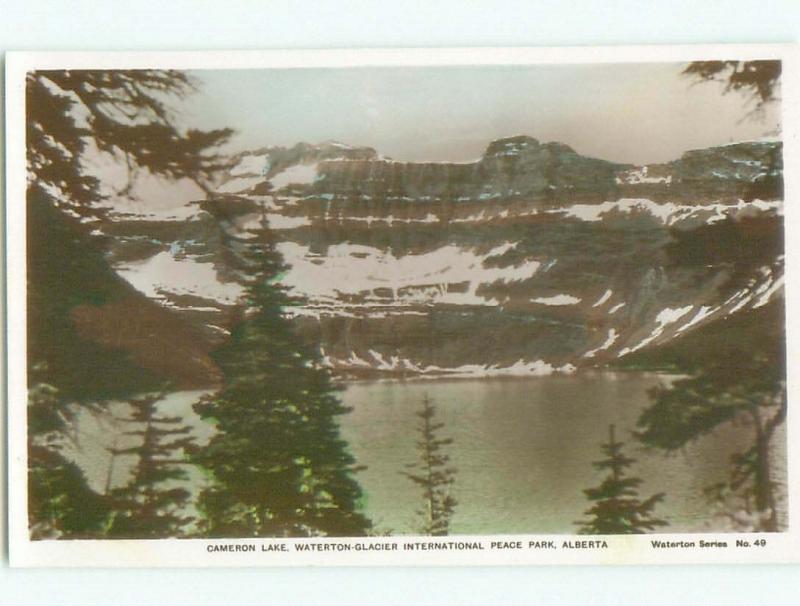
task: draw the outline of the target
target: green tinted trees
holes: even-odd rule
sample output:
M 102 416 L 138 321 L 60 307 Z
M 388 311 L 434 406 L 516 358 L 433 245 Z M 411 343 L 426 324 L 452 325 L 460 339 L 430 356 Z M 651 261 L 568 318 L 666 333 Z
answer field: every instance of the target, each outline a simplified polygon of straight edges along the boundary
M 594 504 L 585 513 L 590 519 L 577 523 L 581 534 L 640 534 L 652 531 L 668 524 L 663 520 L 653 517 L 653 509 L 664 497 L 663 493 L 656 494 L 644 500 L 639 499 L 637 490 L 643 481 L 639 478 L 626 476 L 626 469 L 634 464 L 636 460 L 626 456 L 622 451 L 624 444 L 615 440 L 614 425 L 609 425 L 609 441 L 601 446 L 606 458 L 592 463 L 596 469 L 609 472 L 602 483 L 597 487 L 584 490 L 587 499 Z
M 420 412 L 417 413 L 419 438 L 417 445 L 420 461 L 406 466 L 413 471 L 403 472 L 404 476 L 421 488 L 424 505 L 418 512 L 422 520 L 421 534 L 436 536 L 444 536 L 448 534 L 451 521 L 457 501 L 449 494 L 455 481 L 456 470 L 449 466 L 449 456 L 442 451 L 454 441 L 450 438 L 440 438 L 437 433 L 444 427 L 444 423 L 435 421 L 436 410 L 430 399 L 425 395 Z
M 201 531 L 208 536 L 356 536 L 366 534 L 371 524 L 356 510 L 361 491 L 352 476 L 355 463 L 339 433 L 336 417 L 348 411 L 340 402 L 328 371 L 320 367 L 320 353 L 301 342 L 283 311 L 297 304 L 275 280 L 286 269 L 269 231 L 264 227 L 255 239 L 237 242 L 246 252 L 241 260 L 250 277 L 243 320 L 233 329 L 229 342 L 213 355 L 224 375 L 224 388 L 217 394 L 196 405 L 197 412 L 216 426 L 217 432 L 208 445 L 194 454 L 194 461 L 212 473 L 211 485 L 201 493 L 200 507 L 204 515 Z
M 39 377 L 34 375 L 36 380 L 29 391 L 27 415 L 28 423 L 28 515 L 30 534 L 32 539 L 73 538 L 90 538 L 99 536 L 104 530 L 110 508 L 109 499 L 91 490 L 80 468 L 64 456 L 63 451 L 68 425 L 72 420 L 72 413 L 61 397 L 56 388 L 41 381 Z
M 137 459 L 131 480 L 126 486 L 113 490 L 110 496 L 113 512 L 106 535 L 115 538 L 157 538 L 182 536 L 192 518 L 185 513 L 191 494 L 180 483 L 188 479 L 184 454 L 193 444 L 189 426 L 183 425 L 180 417 L 164 416 L 157 411 L 157 403 L 162 396 L 157 394 L 147 396 L 131 401 L 132 416 L 122 422 L 132 427 L 122 435 L 134 438 L 137 442 L 134 446 L 112 449 L 112 455 L 135 455 Z
M 72 312 L 77 305 L 102 305 L 113 293 L 116 277 L 102 255 L 102 238 L 91 234 L 105 213 L 100 181 L 86 169 L 89 154 L 105 151 L 126 164 L 132 176 L 140 169 L 172 179 L 189 178 L 203 186 L 226 161 L 214 149 L 232 133 L 226 129 L 206 132 L 183 129 L 176 121 L 168 103 L 191 93 L 195 85 L 185 73 L 166 70 L 52 70 L 28 72 L 26 79 L 27 204 L 29 425 L 28 429 L 30 534 L 35 538 L 46 536 L 75 537 L 95 536 L 106 522 L 110 501 L 90 489 L 79 467 L 65 458 L 60 448 L 75 421 L 71 412 L 111 397 L 123 397 L 157 387 L 158 380 L 130 361 L 125 353 L 87 341 L 76 327 Z M 39 422 L 58 419 L 58 424 Z

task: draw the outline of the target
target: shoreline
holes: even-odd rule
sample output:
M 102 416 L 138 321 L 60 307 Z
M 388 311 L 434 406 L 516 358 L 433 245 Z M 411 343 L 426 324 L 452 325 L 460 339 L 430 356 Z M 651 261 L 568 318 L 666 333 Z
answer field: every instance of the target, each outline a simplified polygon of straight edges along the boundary
M 364 369 L 360 371 L 339 374 L 334 372 L 333 377 L 335 383 L 346 388 L 351 385 L 357 385 L 375 383 L 411 383 L 434 382 L 457 382 L 473 380 L 488 381 L 505 381 L 509 382 L 524 381 L 535 379 L 559 378 L 564 379 L 603 375 L 653 375 L 668 378 L 679 378 L 687 375 L 672 370 L 660 369 L 616 368 L 607 366 L 578 368 L 571 372 L 554 372 L 547 374 L 526 374 L 470 375 L 455 373 L 435 373 L 425 374 L 409 372 L 405 373 Z

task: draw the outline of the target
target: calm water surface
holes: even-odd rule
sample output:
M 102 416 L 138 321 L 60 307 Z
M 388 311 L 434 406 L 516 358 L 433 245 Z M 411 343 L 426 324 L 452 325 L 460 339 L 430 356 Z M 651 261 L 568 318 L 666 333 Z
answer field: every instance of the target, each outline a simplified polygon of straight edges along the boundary
M 417 416 L 425 394 L 436 404 L 438 420 L 446 423 L 439 436 L 454 438 L 447 450 L 457 471 L 453 492 L 458 502 L 451 526 L 451 534 L 522 534 L 573 533 L 589 504 L 582 491 L 600 484 L 604 474 L 593 469 L 591 462 L 602 457 L 600 445 L 608 439 L 608 424 L 615 424 L 617 438 L 626 442 L 625 453 L 637 459 L 630 472 L 644 480 L 639 494 L 645 497 L 660 491 L 667 495 L 655 512 L 669 521 L 671 532 L 725 530 L 725 524 L 701 495 L 705 486 L 728 479 L 730 455 L 752 443 L 751 429 L 746 426 L 727 426 L 670 456 L 643 449 L 629 436 L 642 409 L 649 404 L 647 390 L 674 378 L 650 373 L 585 372 L 567 376 L 508 379 L 358 382 L 349 384 L 341 396 L 352 412 L 340 417 L 341 430 L 359 464 L 368 466 L 356 476 L 364 491 L 364 509 L 379 531 L 417 535 L 420 522 L 415 512 L 423 505 L 419 488 L 401 474 L 407 464 L 417 462 Z M 92 487 L 100 492 L 128 483 L 136 456 L 110 456 L 110 450 L 131 446 L 128 426 L 111 423 L 87 412 L 82 417 L 72 458 L 83 468 Z M 159 405 L 160 412 L 180 416 L 193 427 L 200 446 L 210 438 L 214 429 L 192 413 L 192 406 L 205 391 L 169 393 Z M 776 437 L 774 448 L 776 475 L 785 474 L 785 434 Z M 197 492 L 208 482 L 202 471 L 189 467 L 186 487 Z M 125 418 L 124 404 L 112 411 Z
M 582 490 L 600 484 L 603 474 L 593 469 L 591 462 L 602 457 L 600 445 L 608 440 L 608 424 L 616 424 L 616 438 L 626 442 L 625 453 L 637 459 L 630 473 L 644 479 L 639 495 L 645 496 L 664 491 L 667 496 L 655 512 L 670 523 L 669 531 L 709 530 L 714 508 L 701 496 L 704 487 L 727 478 L 730 455 L 751 440 L 748 427 L 726 427 L 671 456 L 644 449 L 629 437 L 640 411 L 648 404 L 647 390 L 672 378 L 651 373 L 591 373 L 523 379 L 494 379 L 353 383 L 347 387 L 342 400 L 354 410 L 341 418 L 341 432 L 359 463 L 368 467 L 356 475 L 365 493 L 365 511 L 379 529 L 397 534 L 416 534 L 420 525 L 415 512 L 421 505 L 420 489 L 401 474 L 406 464 L 417 461 L 416 415 L 425 394 L 435 402 L 439 420 L 446 424 L 439 434 L 454 440 L 448 451 L 457 473 L 453 493 L 459 502 L 451 525 L 451 534 L 574 533 L 588 505 Z

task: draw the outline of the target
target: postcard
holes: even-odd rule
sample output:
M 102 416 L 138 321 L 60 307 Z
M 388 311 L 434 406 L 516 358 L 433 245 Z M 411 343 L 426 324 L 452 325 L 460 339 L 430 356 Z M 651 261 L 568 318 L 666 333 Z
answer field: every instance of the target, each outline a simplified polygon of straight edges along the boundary
M 678 47 L 402 49 L 188 53 L 13 53 L 7 58 L 7 207 L 10 555 L 15 566 L 296 566 L 763 563 L 800 561 L 798 521 L 797 311 L 798 211 L 789 201 L 798 194 L 798 54 L 792 45 Z

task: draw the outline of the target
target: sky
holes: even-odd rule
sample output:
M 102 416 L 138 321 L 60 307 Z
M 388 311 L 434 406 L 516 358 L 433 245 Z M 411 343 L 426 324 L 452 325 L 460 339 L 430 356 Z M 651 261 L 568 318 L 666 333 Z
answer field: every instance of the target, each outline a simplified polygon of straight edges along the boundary
M 372 146 L 383 155 L 402 161 L 470 161 L 479 158 L 491 140 L 525 133 L 543 141 L 559 141 L 588 156 L 637 165 L 677 159 L 684 151 L 774 134 L 779 124 L 779 106 L 773 104 L 760 117 L 747 117 L 754 105 L 739 93 L 724 94 L 718 83 L 697 83 L 681 75 L 682 63 L 648 64 L 332 68 L 194 71 L 201 91 L 187 100 L 183 108 L 188 122 L 201 128 L 233 127 L 237 132 L 228 147 L 234 151 L 336 140 L 347 144 Z

